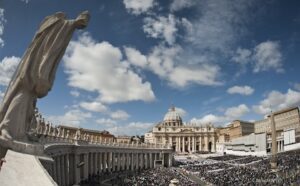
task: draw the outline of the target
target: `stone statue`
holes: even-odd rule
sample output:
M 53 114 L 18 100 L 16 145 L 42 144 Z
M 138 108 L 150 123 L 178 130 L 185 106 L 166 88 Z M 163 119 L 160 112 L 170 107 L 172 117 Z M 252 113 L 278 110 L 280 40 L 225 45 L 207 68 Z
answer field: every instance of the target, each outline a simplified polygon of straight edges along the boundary
M 61 134 L 61 136 L 59 137 L 65 138 L 65 129 L 63 127 Z
M 65 14 L 61 12 L 59 12 L 47 17 L 43 20 L 30 45 L 26 51 L 6 91 L 0 110 L 0 135 L 1 139 L 12 140 L 12 139 L 27 140 L 26 136 L 26 132 L 28 132 L 28 125 L 31 125 L 35 113 L 34 112 L 36 105 L 37 98 L 45 97 L 52 88 L 58 64 L 63 56 L 74 31 L 77 29 L 81 29 L 86 27 L 89 20 L 89 13 L 86 11 L 80 14 L 75 20 L 67 20 Z
M 70 135 L 69 137 L 70 133 L 69 135 L 70 131 L 68 129 L 67 131 L 66 138 L 69 139 Z
M 76 133 L 75 134 L 75 138 L 73 139 L 77 140 L 81 140 L 81 134 L 80 129 L 77 129 Z

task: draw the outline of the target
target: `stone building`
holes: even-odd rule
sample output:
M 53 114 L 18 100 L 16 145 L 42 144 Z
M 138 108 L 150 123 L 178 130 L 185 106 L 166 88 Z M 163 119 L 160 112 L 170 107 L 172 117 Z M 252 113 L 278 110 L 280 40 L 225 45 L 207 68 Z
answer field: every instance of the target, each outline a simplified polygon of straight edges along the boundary
M 287 145 L 295 143 L 300 143 L 300 121 L 299 108 L 297 107 L 291 107 L 293 108 L 289 108 L 278 111 L 273 113 L 274 114 L 274 118 L 276 130 L 277 146 L 278 151 L 282 151 L 285 150 Z M 262 133 L 266 133 L 267 139 L 267 151 L 269 152 L 271 148 L 271 118 L 269 114 L 265 119 L 261 120 L 255 122 L 255 133 L 258 134 Z
M 145 134 L 147 137 L 147 142 L 153 141 L 151 142 L 158 144 L 170 144 L 177 153 L 191 153 L 204 151 L 208 151 L 215 152 L 216 148 L 217 134 L 215 128 L 212 124 L 203 125 L 189 124 L 184 124 L 180 115 L 176 110 L 175 107 L 171 107 L 167 113 L 166 113 L 162 122 L 160 122 L 153 127 L 152 131 Z
M 229 136 L 230 140 L 243 136 L 248 135 L 252 133 L 254 133 L 254 123 L 245 121 L 237 120 L 233 120 L 231 124 L 228 125 L 229 131 Z
M 124 143 L 128 144 L 131 143 L 131 137 L 129 136 L 117 136 L 116 138 L 116 142 L 119 143 Z
M 217 148 L 218 152 L 225 152 L 230 154 L 243 155 L 266 155 L 271 152 L 272 143 L 271 134 L 271 117 L 269 114 L 265 119 L 259 120 L 254 122 L 254 133 L 235 138 L 230 140 L 230 142 L 223 142 L 223 148 L 221 143 L 217 143 Z M 281 152 L 295 149 L 300 148 L 300 116 L 298 107 L 294 107 L 292 108 L 284 109 L 273 113 L 276 131 L 276 139 L 277 151 Z

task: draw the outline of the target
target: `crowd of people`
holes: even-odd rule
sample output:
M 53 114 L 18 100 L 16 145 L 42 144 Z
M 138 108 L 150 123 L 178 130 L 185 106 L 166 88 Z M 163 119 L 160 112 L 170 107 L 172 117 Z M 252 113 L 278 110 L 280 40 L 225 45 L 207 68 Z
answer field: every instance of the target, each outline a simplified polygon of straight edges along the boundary
M 272 170 L 270 165 L 271 157 L 240 156 L 226 155 L 225 156 L 211 157 L 207 159 L 196 159 L 198 160 L 189 159 L 181 160 L 177 162 L 175 167 L 167 168 L 161 167 L 153 169 L 144 170 L 140 170 L 136 172 L 132 172 L 124 171 L 125 172 L 99 174 L 95 175 L 90 175 L 88 179 L 82 181 L 81 185 L 107 185 L 130 186 L 149 186 L 153 185 L 158 186 L 168 186 L 173 179 L 178 179 L 179 185 L 190 186 L 194 186 L 199 185 L 191 179 L 191 175 L 199 178 L 204 183 L 211 185 L 281 185 L 285 186 L 290 185 L 300 185 L 300 149 L 295 151 L 290 151 L 278 154 L 277 157 L 278 166 L 277 171 Z
M 272 170 L 270 164 L 271 159 L 266 157 L 258 157 L 250 156 L 242 157 L 229 155 L 210 158 L 215 161 L 208 160 L 210 159 L 205 160 L 201 163 L 196 163 L 194 164 L 186 162 L 185 165 L 180 165 L 180 167 L 184 168 L 188 173 L 196 175 L 202 180 L 208 184 L 217 185 L 300 185 L 300 149 L 295 151 L 291 151 L 278 154 L 277 157 L 278 166 L 277 171 Z
M 180 184 L 181 185 L 190 186 L 194 186 L 198 185 L 194 182 L 187 176 L 182 173 L 181 170 L 173 167 L 169 168 L 160 167 L 160 168 L 146 170 L 142 171 L 139 173 L 131 175 L 123 179 L 123 183 L 120 185 L 131 186 L 135 185 L 138 186 L 152 186 L 150 185 L 157 186 L 168 186 L 172 180 L 176 178 Z

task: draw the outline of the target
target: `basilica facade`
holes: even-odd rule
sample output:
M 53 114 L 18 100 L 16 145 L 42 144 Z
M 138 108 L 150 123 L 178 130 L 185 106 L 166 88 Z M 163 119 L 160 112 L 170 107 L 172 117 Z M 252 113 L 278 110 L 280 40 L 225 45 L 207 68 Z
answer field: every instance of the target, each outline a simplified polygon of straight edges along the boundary
M 154 126 L 152 130 L 145 134 L 145 143 L 166 144 L 170 144 L 177 153 L 185 153 L 206 152 L 215 152 L 216 148 L 217 136 L 217 129 L 211 124 L 202 125 L 190 124 L 184 124 L 180 115 L 177 111 L 175 107 L 171 107 L 164 117 L 163 121 L 158 123 Z

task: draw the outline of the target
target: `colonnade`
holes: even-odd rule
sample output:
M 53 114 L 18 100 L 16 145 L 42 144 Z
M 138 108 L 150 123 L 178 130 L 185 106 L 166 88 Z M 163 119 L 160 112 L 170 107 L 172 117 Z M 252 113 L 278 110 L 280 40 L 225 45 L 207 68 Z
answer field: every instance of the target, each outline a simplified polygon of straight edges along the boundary
M 54 150 L 53 152 L 49 151 L 48 150 L 48 154 L 52 154 L 53 162 L 42 161 L 42 163 L 49 173 L 53 179 L 58 185 L 65 186 L 76 184 L 83 180 L 87 179 L 89 175 L 100 174 L 106 172 L 111 172 L 124 171 L 128 170 L 133 171 L 144 169 L 149 169 L 153 168 L 157 166 L 157 162 L 160 162 L 162 166 L 166 166 L 168 167 L 172 165 L 172 151 L 168 150 L 164 151 L 153 150 L 145 149 L 147 150 L 125 149 L 113 149 L 115 148 L 107 149 L 94 149 L 84 150 L 77 146 L 77 150 L 67 150 L 61 149 L 60 151 L 56 151 L 60 148 Z

